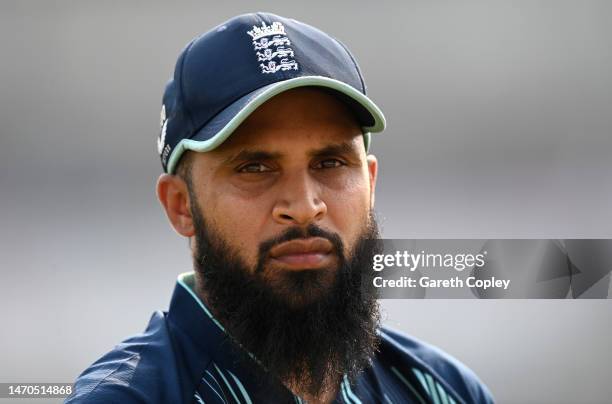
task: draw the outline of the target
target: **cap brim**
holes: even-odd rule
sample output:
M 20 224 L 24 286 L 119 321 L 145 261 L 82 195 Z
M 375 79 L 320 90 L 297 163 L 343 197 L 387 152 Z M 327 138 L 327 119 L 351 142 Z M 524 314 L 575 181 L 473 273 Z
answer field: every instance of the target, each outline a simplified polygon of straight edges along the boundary
M 176 165 L 183 153 L 187 150 L 202 152 L 210 151 L 221 145 L 238 127 L 248 116 L 269 99 L 285 91 L 295 88 L 309 86 L 321 87 L 333 90 L 355 111 L 361 123 L 367 148 L 369 144 L 369 134 L 384 131 L 386 124 L 385 117 L 380 109 L 365 95 L 351 86 L 340 81 L 320 76 L 309 76 L 305 77 L 299 77 L 278 82 L 262 87 L 242 97 L 223 110 L 214 117 L 192 137 L 188 139 L 182 139 L 173 150 L 169 158 L 167 168 L 167 173 L 173 173 Z

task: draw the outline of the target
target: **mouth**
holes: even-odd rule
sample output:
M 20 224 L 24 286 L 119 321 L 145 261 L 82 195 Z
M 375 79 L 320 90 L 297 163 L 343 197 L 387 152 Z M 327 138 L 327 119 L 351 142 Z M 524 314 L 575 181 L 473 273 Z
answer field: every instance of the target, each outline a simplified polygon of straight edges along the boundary
M 336 256 L 333 251 L 333 244 L 327 239 L 320 237 L 313 237 L 311 238 L 293 240 L 276 245 L 270 251 L 269 255 L 272 264 L 276 266 L 280 266 L 284 269 L 292 270 L 321 269 L 334 264 Z

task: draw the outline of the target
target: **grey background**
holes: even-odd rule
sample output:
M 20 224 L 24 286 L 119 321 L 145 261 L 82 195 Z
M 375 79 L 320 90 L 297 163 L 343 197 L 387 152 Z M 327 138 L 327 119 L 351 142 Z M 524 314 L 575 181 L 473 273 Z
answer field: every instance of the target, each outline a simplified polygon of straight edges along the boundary
M 365 73 L 371 96 L 386 112 L 389 131 L 375 138 L 373 150 L 382 163 L 376 205 L 386 238 L 547 238 L 612 237 L 612 164 L 609 157 L 612 150 L 612 3 L 604 1 L 511 1 L 279 2 L 182 2 L 4 1 L 0 3 L 0 277 L 0 381 L 71 381 L 90 363 L 127 335 L 142 331 L 153 309 L 166 309 L 177 273 L 191 269 L 187 243 L 170 229 L 155 197 L 154 185 L 161 168 L 155 151 L 161 95 L 181 47 L 198 33 L 244 11 L 266 10 L 297 18 L 328 31 L 350 46 Z M 612 397 L 612 308 L 609 300 L 575 301 L 399 301 L 384 301 L 386 323 L 446 349 L 476 371 L 490 387 L 500 403 L 605 403 Z

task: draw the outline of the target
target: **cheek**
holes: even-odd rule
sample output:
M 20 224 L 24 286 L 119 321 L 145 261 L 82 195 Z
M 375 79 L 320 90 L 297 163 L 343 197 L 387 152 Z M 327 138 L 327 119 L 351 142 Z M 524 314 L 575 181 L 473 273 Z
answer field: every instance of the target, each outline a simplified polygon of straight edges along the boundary
M 370 204 L 370 195 L 369 182 L 366 176 L 354 176 L 350 178 L 347 178 L 342 187 L 335 189 L 328 189 L 324 199 L 326 203 L 328 216 L 334 227 L 338 230 L 344 241 L 346 250 L 350 251 L 356 243 L 357 239 L 360 235 L 369 216 Z
M 248 200 L 234 193 L 218 193 L 210 196 L 205 210 L 208 214 L 207 218 L 219 233 L 225 243 L 240 256 L 249 267 L 256 265 L 260 240 L 259 238 L 266 220 L 268 210 L 264 198 L 252 198 Z

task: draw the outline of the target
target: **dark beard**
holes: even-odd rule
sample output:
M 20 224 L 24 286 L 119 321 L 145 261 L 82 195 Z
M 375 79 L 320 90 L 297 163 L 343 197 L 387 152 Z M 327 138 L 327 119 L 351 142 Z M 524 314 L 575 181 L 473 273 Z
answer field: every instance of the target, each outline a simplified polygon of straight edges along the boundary
M 312 225 L 305 229 L 290 228 L 279 237 L 260 244 L 258 266 L 251 270 L 236 252 L 211 226 L 206 224 L 192 195 L 192 212 L 196 234 L 194 261 L 199 295 L 203 297 L 232 339 L 253 355 L 266 370 L 284 382 L 316 396 L 346 374 L 352 382 L 364 367 L 368 365 L 378 346 L 376 331 L 379 325 L 379 315 L 375 289 L 369 279 L 372 257 L 379 249 L 379 236 L 376 223 L 372 214 L 348 259 L 344 255 L 343 244 L 339 236 Z M 270 279 L 266 279 L 265 257 L 270 248 L 281 242 L 304 237 L 324 237 L 334 245 L 338 260 L 337 268 L 300 271 L 283 271 Z

